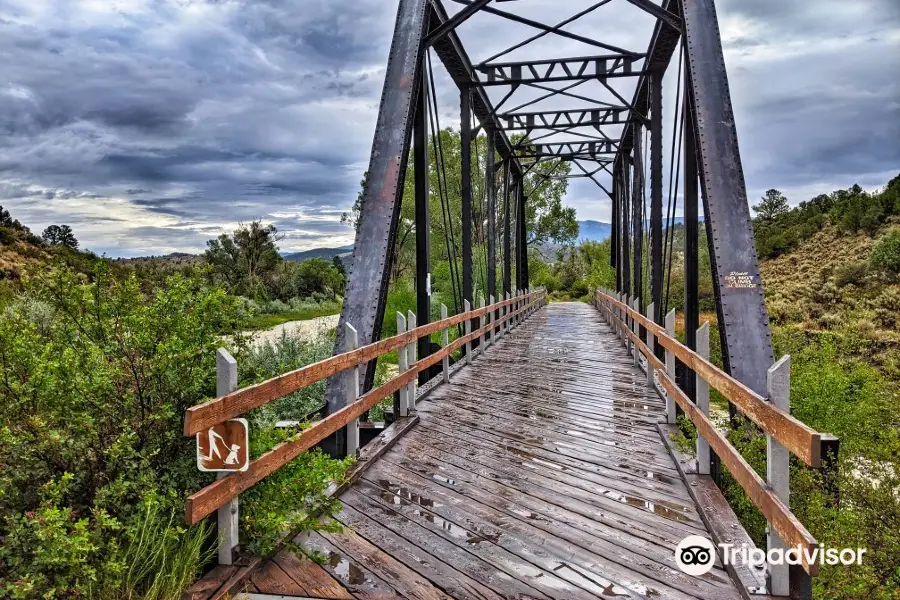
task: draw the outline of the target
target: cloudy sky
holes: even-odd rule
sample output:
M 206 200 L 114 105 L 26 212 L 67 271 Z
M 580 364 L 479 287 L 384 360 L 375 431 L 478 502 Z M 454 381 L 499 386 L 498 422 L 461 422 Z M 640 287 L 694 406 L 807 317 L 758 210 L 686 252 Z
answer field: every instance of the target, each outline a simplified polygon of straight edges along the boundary
M 352 233 L 338 218 L 352 204 L 368 160 L 397 0 L 0 0 L 0 197 L 0 203 L 35 231 L 61 221 L 72 225 L 83 246 L 115 257 L 202 250 L 207 239 L 257 217 L 276 224 L 285 235 L 283 250 L 351 243 Z M 794 203 L 857 182 L 872 189 L 900 172 L 900 10 L 896 0 L 721 0 L 717 3 L 750 199 L 772 186 L 783 190 Z M 645 52 L 653 20 L 622 0 L 614 0 L 569 29 L 639 52 Z M 527 28 L 481 14 L 459 31 L 476 63 L 531 34 Z M 593 3 L 582 0 L 522 0 L 500 4 L 504 10 L 558 21 Z M 609 203 L 592 183 L 580 179 L 572 184 L 566 201 L 577 208 L 581 219 L 609 220 Z M 578 54 L 577 42 L 543 39 L 544 46 L 526 46 L 506 58 Z M 446 79 L 439 78 L 439 108 L 445 125 L 458 120 L 458 97 Z M 445 0 L 451 13 L 458 6 Z

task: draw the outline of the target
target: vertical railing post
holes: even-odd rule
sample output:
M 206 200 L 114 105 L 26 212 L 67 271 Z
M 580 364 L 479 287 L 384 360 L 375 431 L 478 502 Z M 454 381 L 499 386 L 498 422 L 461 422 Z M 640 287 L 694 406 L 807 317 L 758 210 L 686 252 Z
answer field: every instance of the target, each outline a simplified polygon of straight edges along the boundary
M 789 468 L 789 451 L 771 435 L 767 435 L 767 483 L 780 500 L 788 506 L 790 501 Z M 785 355 L 767 370 L 767 388 L 769 399 L 775 407 L 787 413 L 790 413 L 790 355 Z M 790 590 L 789 564 L 768 565 L 768 594 L 775 596 L 789 596 Z M 786 545 L 769 523 L 767 527 L 767 552 L 778 549 L 784 552 Z
M 485 343 L 485 338 L 484 327 L 487 323 L 488 316 L 486 314 L 484 318 L 481 322 L 482 328 L 482 332 L 479 338 L 479 354 L 483 354 L 486 348 Z M 479 294 L 478 303 L 478 308 L 480 309 L 485 307 L 483 295 Z
M 639 347 L 632 341 L 634 364 L 635 367 L 639 367 L 640 363 L 640 354 Z M 639 328 L 638 323 L 636 318 L 632 317 L 632 334 L 636 337 L 633 339 L 637 339 Z M 632 304 L 632 309 L 636 312 L 640 312 L 640 298 L 634 297 Z
M 676 424 L 676 403 L 673 395 L 666 393 L 666 406 L 667 424 Z M 671 381 L 675 382 L 675 358 L 674 353 L 670 350 L 666 348 L 665 357 L 666 372 Z M 671 338 L 675 339 L 675 310 L 673 309 L 665 316 L 665 327 L 667 335 Z
M 472 352 L 471 343 L 468 339 L 465 344 L 465 365 L 472 365 Z M 471 318 L 466 318 L 464 325 L 464 331 L 466 338 L 471 334 Z M 464 300 L 464 312 L 468 314 L 471 310 L 471 306 L 469 300 Z
M 444 383 L 450 383 L 450 374 L 449 355 L 445 355 L 442 360 L 443 374 L 443 379 Z M 445 327 L 442 331 L 442 347 L 446 349 L 449 345 L 449 327 Z M 444 320 L 448 318 L 448 310 L 445 304 L 441 304 L 441 319 Z
M 349 370 L 346 380 L 346 402 L 349 406 L 358 399 L 359 389 L 359 367 L 358 365 Z M 357 417 L 347 424 L 346 440 L 347 438 L 347 456 L 356 456 L 359 449 L 359 417 Z M 355 350 L 358 346 L 358 331 L 349 323 L 345 323 L 345 331 L 346 351 L 350 351 Z
M 654 379 L 655 370 L 651 363 L 651 357 L 655 355 L 655 337 L 650 327 L 646 328 L 646 344 L 648 349 L 647 364 L 647 383 L 649 388 L 653 390 L 655 386 Z M 647 318 L 652 321 L 655 313 L 655 303 L 650 303 L 647 309 Z
M 616 334 L 618 338 L 622 341 L 622 312 L 620 307 L 616 305 L 614 312 L 616 319 Z M 621 302 L 623 298 L 622 293 L 617 293 L 616 298 L 617 302 Z
M 407 358 L 408 368 L 412 368 L 417 361 L 417 349 L 418 339 L 414 338 L 407 347 Z M 407 401 L 409 410 L 414 410 L 416 401 L 416 393 L 417 377 L 414 377 L 407 386 L 408 390 Z M 414 312 L 408 310 L 408 330 L 411 331 L 417 327 L 417 318 Z
M 408 386 L 403 386 L 399 391 L 399 417 L 407 417 L 409 414 L 408 391 Z M 398 369 L 401 374 L 408 370 L 408 355 L 406 347 L 401 347 L 397 350 L 398 356 Z M 397 311 L 397 335 L 407 332 L 406 319 L 403 314 Z
M 494 337 L 494 327 L 492 324 L 494 321 L 494 297 L 492 293 L 488 300 L 488 305 L 492 308 L 488 312 L 487 319 L 490 326 L 489 331 L 492 333 L 488 339 L 488 343 L 492 344 L 497 341 Z
M 696 444 L 698 467 L 698 474 L 705 475 L 710 475 L 710 448 L 708 442 L 698 433 Z M 697 348 L 696 352 L 703 358 L 708 360 L 710 356 L 710 329 L 708 320 L 697 331 L 696 340 Z M 696 402 L 699 409 L 708 417 L 709 413 L 709 385 L 704 378 L 696 376 Z
M 239 501 L 237 495 L 217 510 L 218 556 L 218 562 L 222 565 L 232 565 L 234 560 L 234 552 L 239 544 Z M 237 389 L 238 379 L 237 363 L 233 356 L 224 348 L 219 348 L 216 355 L 216 393 L 219 398 Z M 230 475 L 229 473 L 218 473 L 216 478 L 221 479 Z
M 632 352 L 631 340 L 627 332 L 631 329 L 627 308 L 631 306 L 631 297 L 629 294 L 625 294 L 623 300 L 625 307 L 622 311 L 623 317 L 623 329 L 622 333 L 623 337 L 623 341 L 630 356 Z
M 503 315 L 502 334 L 505 336 L 509 329 L 509 322 L 507 316 L 511 311 L 510 304 L 505 304 L 503 308 Z M 508 303 L 511 297 L 509 292 L 505 292 L 505 299 Z

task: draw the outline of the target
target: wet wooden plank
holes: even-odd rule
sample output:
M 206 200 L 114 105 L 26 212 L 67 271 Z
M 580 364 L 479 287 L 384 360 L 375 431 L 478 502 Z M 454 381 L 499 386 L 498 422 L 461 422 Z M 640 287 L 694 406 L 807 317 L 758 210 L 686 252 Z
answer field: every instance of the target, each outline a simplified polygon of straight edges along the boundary
M 234 565 L 218 565 L 214 568 L 182 594 L 182 600 L 206 600 L 210 598 L 238 571 L 239 567 Z
M 683 483 L 675 476 L 647 470 L 626 470 L 613 463 L 609 465 L 591 462 L 565 454 L 545 450 L 539 447 L 525 445 L 512 440 L 495 441 L 473 429 L 454 426 L 452 431 L 445 426 L 429 422 L 422 429 L 433 432 L 435 438 L 441 440 L 435 444 L 448 444 L 451 438 L 466 445 L 468 449 L 479 448 L 492 452 L 498 457 L 510 455 L 532 461 L 537 465 L 542 465 L 549 471 L 558 470 L 571 472 L 590 481 L 607 484 L 614 488 L 624 492 L 640 491 L 649 491 L 660 494 L 674 501 L 691 501 L 690 497 L 684 488 Z
M 273 560 L 269 561 L 258 570 L 252 574 L 250 581 L 260 593 L 268 594 L 309 597 L 310 595 L 306 589 L 298 583 L 278 564 Z
M 406 571 L 413 571 L 438 587 L 453 598 L 471 598 L 479 600 L 498 600 L 505 597 L 483 582 L 471 578 L 464 572 L 475 570 L 473 557 L 463 552 L 448 562 L 437 557 L 433 553 L 385 526 L 381 521 L 382 511 L 368 513 L 346 504 L 338 518 L 346 525 L 372 545 L 376 546 L 394 560 L 401 563 L 407 567 Z M 486 569 L 483 573 L 495 581 L 514 584 L 514 580 L 502 574 Z M 531 595 L 525 597 L 545 598 L 535 590 Z M 408 591 L 418 595 L 418 586 L 412 589 L 407 586 Z M 345 495 L 353 493 L 351 488 Z M 435 540 L 435 536 L 430 536 L 431 541 Z
M 453 600 L 443 590 L 434 585 L 416 570 L 408 567 L 402 562 L 368 540 L 357 532 L 348 528 L 342 533 L 319 532 L 320 536 L 339 551 L 342 557 L 357 564 L 364 564 L 366 570 L 372 573 L 394 590 L 399 597 L 421 600 Z M 358 599 L 370 594 L 374 597 L 385 595 L 390 596 L 379 591 L 356 592 Z
M 461 468 L 507 484 L 517 489 L 543 492 L 554 491 L 562 494 L 570 501 L 578 501 L 596 511 L 607 513 L 629 523 L 635 523 L 642 528 L 650 527 L 666 532 L 670 535 L 683 537 L 701 532 L 703 528 L 702 523 L 694 510 L 684 504 L 648 500 L 595 486 L 592 488 L 575 479 L 567 482 L 550 468 L 544 473 L 526 470 L 515 464 L 515 458 L 507 458 L 503 463 L 480 455 L 477 462 L 471 457 L 478 455 L 472 448 L 458 447 L 449 452 L 435 451 L 425 447 L 421 450 L 434 458 L 447 461 Z
M 274 556 L 272 561 L 280 567 L 305 591 L 305 595 L 318 598 L 344 600 L 353 600 L 353 596 L 320 565 L 306 557 L 302 557 L 288 550 L 283 550 Z
M 294 541 L 306 550 L 318 552 L 324 560 L 322 567 L 326 570 L 357 598 L 396 597 L 398 594 L 395 589 L 382 578 L 375 574 L 367 565 L 369 558 L 364 561 L 358 561 L 346 554 L 337 546 L 317 532 L 299 535 Z
M 601 596 L 611 593 L 640 597 L 655 596 L 685 600 L 691 596 L 678 590 L 685 589 L 696 595 L 737 599 L 737 595 L 728 596 L 727 587 L 730 583 L 724 573 L 701 579 L 690 578 L 677 570 L 673 561 L 652 560 L 600 539 L 593 539 L 561 523 L 550 523 L 540 527 L 524 518 L 510 516 L 494 508 L 493 498 L 485 496 L 480 503 L 458 493 L 451 486 L 438 484 L 424 474 L 390 468 L 386 466 L 368 474 L 359 487 L 361 492 L 390 503 L 412 520 L 424 520 L 447 532 L 448 539 L 453 539 L 469 548 L 496 545 L 509 551 L 591 593 Z M 409 499 L 428 498 L 433 501 L 421 508 Z

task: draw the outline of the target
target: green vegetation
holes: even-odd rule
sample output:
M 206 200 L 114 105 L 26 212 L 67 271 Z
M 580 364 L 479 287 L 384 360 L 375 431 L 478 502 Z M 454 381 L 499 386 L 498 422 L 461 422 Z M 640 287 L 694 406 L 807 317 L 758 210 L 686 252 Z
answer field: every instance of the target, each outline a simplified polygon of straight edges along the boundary
M 293 299 L 286 303 L 278 300 L 262 303 L 258 303 L 248 300 L 245 304 L 250 315 L 245 322 L 246 328 L 251 330 L 268 329 L 287 322 L 312 319 L 324 316 L 334 315 L 340 313 L 342 305 L 339 301 L 318 298 L 314 295 L 307 299 Z
M 306 342 L 285 336 L 273 343 L 251 348 L 242 332 L 256 310 L 312 311 L 338 308 L 334 286 L 303 299 L 246 299 L 228 293 L 210 270 L 191 262 L 169 272 L 160 266 L 145 270 L 78 251 L 69 244 L 44 242 L 0 209 L 0 265 L 6 276 L 0 295 L 0 597 L 22 600 L 67 598 L 161 600 L 177 597 L 208 565 L 215 548 L 214 517 L 188 529 L 182 525 L 184 498 L 213 479 L 195 468 L 194 440 L 181 435 L 184 410 L 215 395 L 215 350 L 226 342 L 238 361 L 241 385 L 251 384 L 329 356 L 334 340 L 327 333 Z M 324 493 L 330 481 L 339 480 L 348 464 L 315 451 L 303 455 L 241 496 L 241 545 L 252 551 L 269 552 L 287 531 L 337 527 L 331 516 L 337 505 Z M 303 429 L 275 429 L 276 419 L 304 421 L 321 406 L 321 384 L 251 412 L 251 454 L 255 457 Z M 303 281 L 321 281 L 322 264 L 296 271 Z M 245 282 L 269 281 L 270 270 L 257 268 Z M 329 275 L 338 269 L 324 261 Z

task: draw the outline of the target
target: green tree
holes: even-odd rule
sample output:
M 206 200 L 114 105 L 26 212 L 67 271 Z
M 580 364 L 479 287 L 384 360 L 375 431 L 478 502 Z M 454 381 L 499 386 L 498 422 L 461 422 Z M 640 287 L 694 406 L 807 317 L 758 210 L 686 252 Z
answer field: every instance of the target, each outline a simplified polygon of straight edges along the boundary
M 298 294 L 304 296 L 319 294 L 335 297 L 343 290 L 343 275 L 328 261 L 321 258 L 314 258 L 299 263 L 296 268 L 295 279 L 295 286 Z
M 431 244 L 430 255 L 434 274 L 451 271 L 446 264 L 456 259 L 459 263 L 462 241 L 462 196 L 461 192 L 462 160 L 460 132 L 447 127 L 429 140 L 429 176 Z M 562 199 L 567 191 L 568 181 L 563 176 L 570 172 L 571 166 L 567 161 L 551 160 L 537 164 L 525 176 L 524 191 L 526 198 L 526 225 L 529 246 L 550 242 L 569 244 L 577 238 L 578 230 L 575 209 L 563 206 Z M 479 266 L 477 276 L 479 290 L 485 288 L 488 207 L 486 167 L 487 161 L 487 138 L 482 135 L 473 140 L 471 163 L 474 254 Z M 412 273 L 415 257 L 414 170 L 410 159 L 403 187 L 403 196 L 392 265 L 392 281 L 396 281 Z M 499 169 L 495 175 L 498 259 L 500 255 L 500 234 L 504 226 L 503 201 L 503 172 Z M 351 210 L 342 216 L 342 222 L 357 227 L 362 198 L 367 184 L 367 175 L 361 182 L 360 191 Z M 436 291 L 450 292 L 450 283 L 434 277 L 433 284 Z M 495 165 L 501 164 L 499 154 L 495 159 Z M 514 138 L 516 144 L 521 138 Z
M 884 235 L 878 240 L 873 249 L 870 258 L 871 265 L 875 270 L 880 271 L 893 276 L 900 274 L 900 228 L 895 228 Z
M 761 199 L 760 203 L 752 206 L 758 217 L 763 220 L 772 220 L 781 215 L 790 211 L 787 198 L 781 192 L 776 189 L 769 189 Z
M 274 225 L 264 225 L 259 221 L 254 221 L 248 225 L 241 223 L 232 235 L 222 234 L 216 239 L 208 241 L 205 257 L 210 266 L 214 280 L 223 283 L 231 293 L 258 299 L 269 296 L 269 288 L 277 267 L 282 261 L 276 242 L 281 240 Z
M 20 222 L 12 217 L 8 210 L 1 205 L 0 206 L 0 227 L 4 227 L 18 230 L 23 228 Z
M 42 236 L 43 240 L 49 244 L 54 245 L 58 245 L 73 249 L 77 249 L 79 244 L 73 233 L 72 228 L 68 225 L 65 224 L 61 225 L 51 225 L 44 229 Z

